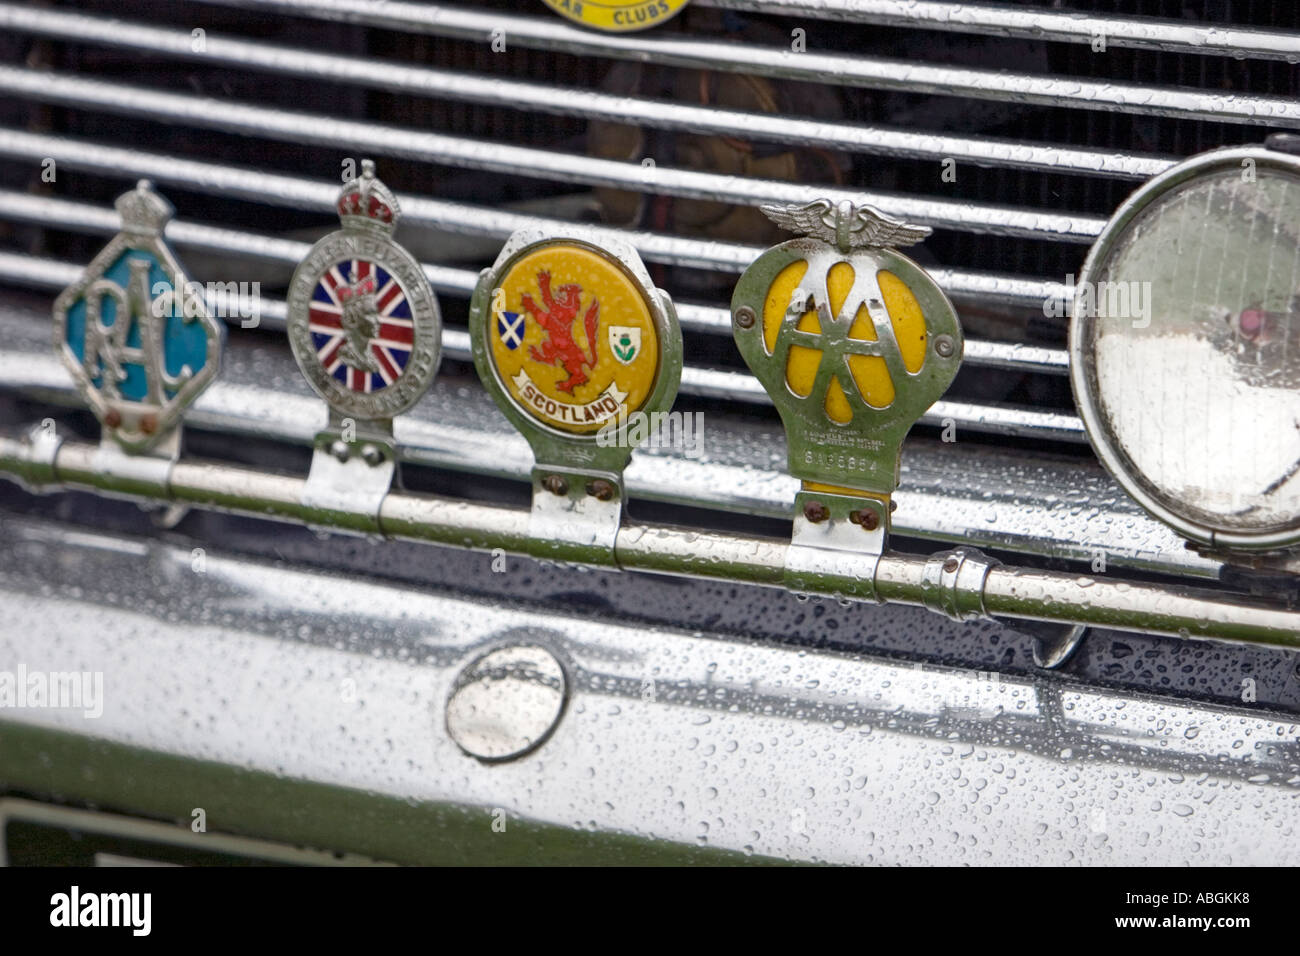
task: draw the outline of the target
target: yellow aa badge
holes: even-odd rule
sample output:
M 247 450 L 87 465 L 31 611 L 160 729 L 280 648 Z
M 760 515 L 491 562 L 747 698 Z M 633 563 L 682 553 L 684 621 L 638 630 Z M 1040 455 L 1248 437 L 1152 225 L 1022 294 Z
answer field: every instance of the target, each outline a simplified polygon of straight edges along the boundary
M 744 359 L 771 397 L 786 427 L 791 473 L 807 482 L 887 496 L 897 487 L 900 443 L 912 425 L 946 389 L 961 363 L 962 336 L 955 312 L 933 277 L 893 247 L 918 242 L 930 229 L 894 220 L 867 206 L 821 200 L 805 204 L 763 206 L 761 210 L 782 227 L 805 234 L 767 250 L 743 273 L 733 297 L 733 334 Z
M 847 423 L 853 418 L 853 389 L 873 409 L 889 408 L 897 394 L 890 368 L 892 355 L 880 342 L 876 323 L 889 320 L 901 378 L 918 373 L 926 354 L 927 332 L 922 310 L 911 288 L 891 270 L 874 268 L 874 286 L 869 275 L 861 276 L 851 263 L 840 259 L 830 262 L 812 257 L 798 259 L 783 267 L 768 288 L 762 317 L 763 343 L 768 354 L 774 354 L 787 316 L 797 315 L 793 328 L 787 332 L 789 343 L 785 369 L 787 386 L 802 399 L 812 398 L 835 423 Z M 841 358 L 847 373 L 819 375 L 826 350 L 833 350 L 826 366 Z M 795 290 L 800 290 L 804 301 L 795 301 Z M 841 383 L 852 381 L 848 393 Z M 871 316 L 868 299 L 878 315 Z
M 607 32 L 629 32 L 647 29 L 663 23 L 678 13 L 686 4 L 688 0 L 593 0 L 543 0 L 548 7 L 570 20 L 591 28 Z
M 526 253 L 510 265 L 492 294 L 488 353 L 495 378 L 520 409 L 542 425 L 576 434 L 591 434 L 610 424 L 620 422 L 643 406 L 655 385 L 659 366 L 658 334 L 647 295 L 616 259 L 575 242 L 556 242 Z

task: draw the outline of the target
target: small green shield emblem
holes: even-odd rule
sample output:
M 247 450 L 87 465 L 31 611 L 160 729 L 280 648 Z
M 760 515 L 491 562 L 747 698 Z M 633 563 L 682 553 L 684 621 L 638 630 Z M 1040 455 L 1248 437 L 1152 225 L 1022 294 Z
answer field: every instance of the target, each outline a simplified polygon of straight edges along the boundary
M 623 364 L 630 364 L 639 353 L 641 345 L 641 329 L 636 327 L 612 326 L 608 328 L 608 338 L 611 351 L 617 360 Z

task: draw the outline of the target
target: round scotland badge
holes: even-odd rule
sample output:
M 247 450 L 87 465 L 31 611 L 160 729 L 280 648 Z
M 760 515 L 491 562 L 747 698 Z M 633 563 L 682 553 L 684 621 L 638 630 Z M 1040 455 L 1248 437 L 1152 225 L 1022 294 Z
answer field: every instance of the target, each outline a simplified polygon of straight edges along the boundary
M 470 334 L 476 369 L 495 402 L 530 442 L 539 466 L 622 472 L 640 429 L 655 413 L 666 412 L 676 396 L 681 372 L 682 340 L 671 298 L 655 287 L 635 248 L 608 235 L 576 229 L 568 236 L 526 228 L 511 235 L 494 265 L 482 273 L 470 306 Z
M 437 301 L 419 263 L 391 238 L 400 212 L 395 196 L 375 175 L 373 161 L 363 159 L 361 176 L 344 185 L 336 205 L 343 227 L 317 242 L 294 273 L 288 296 L 288 333 L 294 356 L 310 384 L 338 415 L 370 420 L 387 420 L 413 406 L 428 388 L 439 366 L 441 319 Z
M 494 310 L 495 325 L 486 357 L 505 391 L 523 411 L 542 425 L 572 434 L 587 434 L 621 421 L 644 405 L 657 381 L 660 359 L 652 290 L 641 286 L 617 259 L 577 243 L 557 241 L 540 245 L 502 271 L 497 288 L 505 308 Z

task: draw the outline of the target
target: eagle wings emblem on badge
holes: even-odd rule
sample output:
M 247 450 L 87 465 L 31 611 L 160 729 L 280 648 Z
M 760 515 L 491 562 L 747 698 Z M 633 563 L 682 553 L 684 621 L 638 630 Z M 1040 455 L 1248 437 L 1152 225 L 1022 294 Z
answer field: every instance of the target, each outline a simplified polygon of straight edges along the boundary
M 894 248 L 913 245 L 929 236 L 932 230 L 928 227 L 912 224 L 890 217 L 869 205 L 852 203 L 846 200 L 837 203 L 821 199 L 803 204 L 762 204 L 759 209 L 773 222 L 787 230 L 831 243 L 845 253 L 861 248 Z

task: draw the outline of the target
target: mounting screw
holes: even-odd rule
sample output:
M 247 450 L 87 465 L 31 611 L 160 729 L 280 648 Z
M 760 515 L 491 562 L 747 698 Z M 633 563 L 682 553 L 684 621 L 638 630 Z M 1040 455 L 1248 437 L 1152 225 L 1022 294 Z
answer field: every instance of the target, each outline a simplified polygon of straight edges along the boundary
M 815 501 L 809 501 L 804 506 L 804 515 L 807 520 L 813 523 L 819 523 L 826 520 L 829 516 L 829 511 L 823 503 Z
M 951 337 L 946 335 L 940 335 L 935 338 L 934 345 L 936 354 L 942 358 L 949 358 L 955 353 L 955 345 Z
M 753 309 L 747 306 L 743 306 L 736 311 L 734 318 L 735 322 L 740 328 L 747 329 L 751 328 L 755 325 L 756 319 L 756 315 Z
M 106 412 L 104 420 L 106 425 L 111 428 L 116 428 L 120 426 L 122 422 L 122 417 L 120 412 L 116 409 L 110 409 Z
M 864 508 L 865 509 L 857 509 L 849 513 L 849 518 L 851 522 L 862 527 L 868 531 L 874 531 L 879 525 L 879 517 L 873 510 Z
M 898 506 L 896 500 L 891 499 L 889 503 L 889 509 L 891 514 L 896 511 Z
M 339 462 L 344 463 L 350 458 L 350 449 L 349 444 L 341 440 L 336 440 L 331 445 L 329 451 Z
M 586 484 L 586 490 L 587 494 L 601 501 L 609 501 L 613 499 L 615 494 L 615 489 L 612 483 L 604 479 L 596 479 Z
M 873 531 L 879 527 L 880 520 L 878 515 L 872 509 L 865 508 L 861 509 L 856 509 L 848 514 L 851 522 L 862 527 L 868 531 Z
M 149 414 L 142 417 L 139 422 L 139 426 L 140 430 L 143 434 L 150 435 L 154 433 L 157 427 L 157 419 L 155 415 Z
M 362 449 L 362 457 L 366 464 L 373 467 L 379 465 L 384 462 L 385 458 L 384 452 L 379 446 L 372 444 L 366 444 Z
M 953 573 L 958 570 L 960 563 L 957 557 L 953 556 L 949 556 L 944 562 L 942 567 L 944 572 L 949 573 Z
M 545 477 L 542 482 L 542 486 L 548 491 L 558 496 L 565 496 L 568 492 L 568 482 L 561 476 L 552 474 Z

